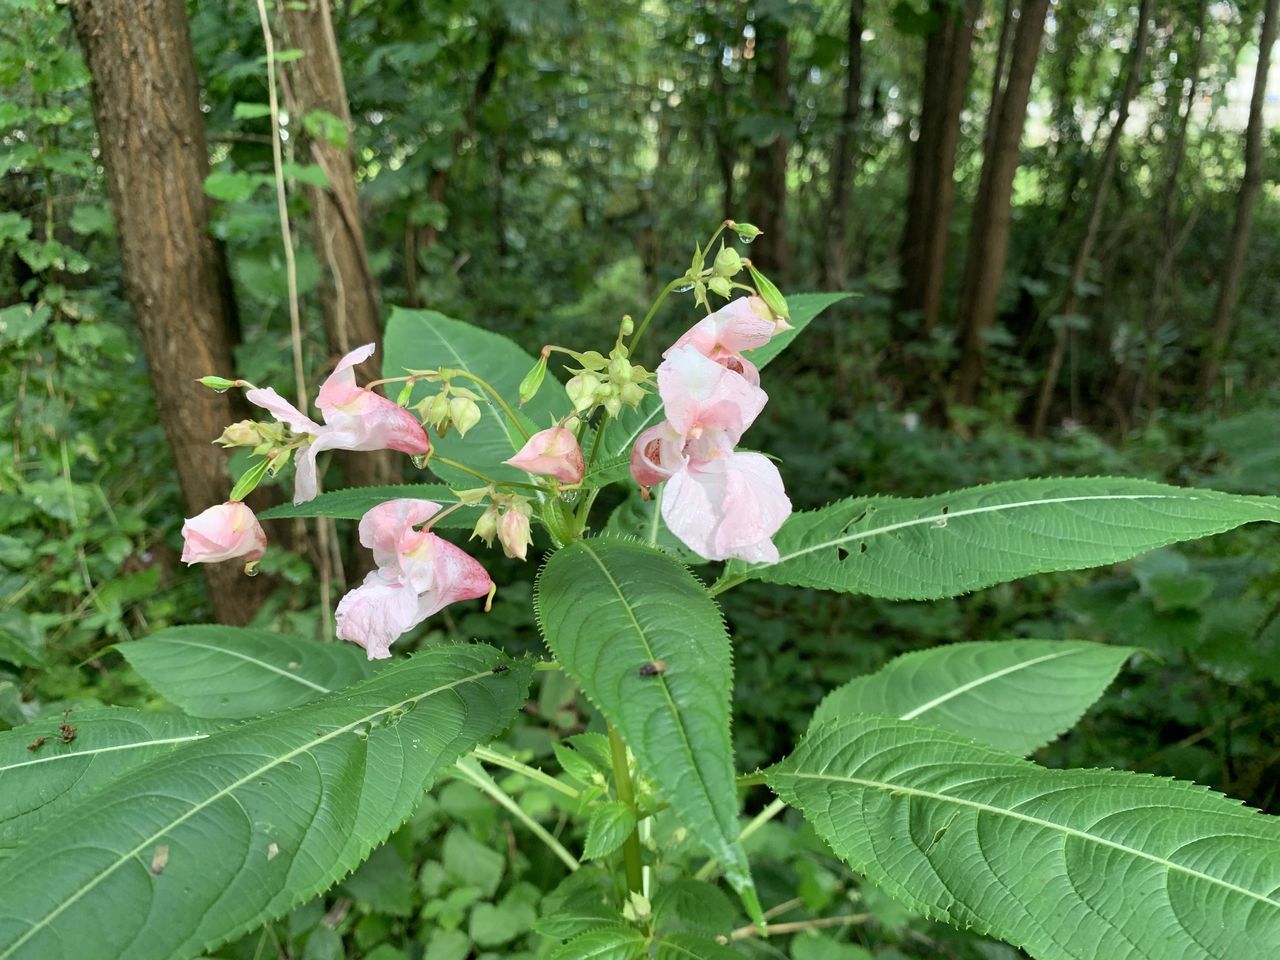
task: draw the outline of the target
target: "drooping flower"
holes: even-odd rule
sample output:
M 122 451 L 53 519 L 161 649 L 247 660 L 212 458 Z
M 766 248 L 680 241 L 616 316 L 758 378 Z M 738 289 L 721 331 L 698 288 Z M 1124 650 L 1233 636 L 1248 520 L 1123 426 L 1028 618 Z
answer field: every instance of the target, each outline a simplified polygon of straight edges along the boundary
M 370 357 L 376 348 L 372 343 L 347 353 L 321 387 L 316 401 L 325 424 L 317 424 L 271 388 L 259 388 L 246 391 L 246 399 L 267 410 L 297 433 L 312 435 L 313 439 L 297 455 L 294 503 L 300 503 L 315 498 L 318 489 L 316 459 L 321 451 L 335 449 L 355 451 L 394 450 L 413 455 L 424 455 L 430 452 L 430 443 L 421 425 L 410 412 L 383 396 L 356 384 L 354 367 Z
M 578 442 L 572 431 L 563 426 L 556 426 L 533 434 L 517 454 L 504 462 L 529 473 L 549 476 L 568 484 L 579 483 L 583 478 L 585 469 L 584 458 Z
M 427 530 L 415 529 L 440 511 L 440 505 L 425 500 L 399 499 L 380 504 L 366 513 L 359 523 L 360 542 L 372 551 L 378 568 L 367 576 L 361 585 L 344 595 L 336 610 L 337 636 L 365 648 L 369 659 L 389 658 L 391 644 L 401 635 L 451 603 L 487 596 L 494 586 L 486 571 L 476 560 L 456 546 Z
M 697 554 L 709 560 L 741 559 L 750 562 L 775 562 L 779 556 L 771 538 L 792 510 L 776 465 L 762 455 L 733 449 L 767 402 L 767 395 L 744 375 L 702 353 L 693 342 L 670 348 L 658 370 L 658 384 L 669 419 L 641 433 L 631 453 L 631 475 L 645 488 L 669 480 L 663 495 L 662 516 L 671 532 Z
M 262 558 L 267 546 L 266 535 L 252 510 L 242 502 L 230 501 L 209 508 L 194 517 L 185 520 L 182 530 L 184 545 L 181 561 L 189 565 L 197 563 L 210 563 L 243 557 L 250 563 Z
M 760 381 L 758 368 L 743 356 L 743 352 L 761 347 L 768 343 L 777 330 L 777 326 L 764 302 L 757 297 L 742 297 L 729 303 L 701 320 L 682 335 L 663 357 L 669 357 L 674 350 L 689 345 L 693 346 L 699 353 L 740 374 L 757 387 Z

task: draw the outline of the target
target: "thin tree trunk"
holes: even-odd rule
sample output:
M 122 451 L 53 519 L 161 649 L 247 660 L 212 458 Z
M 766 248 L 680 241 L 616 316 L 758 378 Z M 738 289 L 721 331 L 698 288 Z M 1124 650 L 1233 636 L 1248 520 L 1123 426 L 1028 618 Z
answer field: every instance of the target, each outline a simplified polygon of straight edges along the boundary
M 970 406 L 976 401 L 983 371 L 986 332 L 994 323 L 1001 282 L 1006 262 L 1011 219 L 1012 186 L 1019 160 L 1019 148 L 1049 0 L 1024 0 L 1012 47 L 1008 79 L 1001 92 L 982 172 L 970 232 L 960 311 L 961 328 L 958 336 L 961 355 L 957 375 L 955 400 Z
M 1237 200 L 1236 215 L 1215 307 L 1213 329 L 1198 385 L 1200 403 L 1204 407 L 1209 403 L 1234 329 L 1242 276 L 1246 260 L 1255 206 L 1263 184 L 1263 166 L 1264 102 L 1272 49 L 1276 41 L 1279 0 L 1267 0 L 1264 10 L 1257 63 L 1245 139 L 1245 168 Z
M 312 216 L 312 232 L 318 260 L 328 267 L 323 273 L 327 281 L 321 299 L 327 341 L 331 353 L 340 356 L 365 343 L 381 343 L 378 291 L 370 269 L 360 215 L 351 142 L 352 127 L 348 102 L 328 0 L 309 0 L 304 4 L 284 4 L 283 23 L 289 47 L 303 51 L 303 56 L 285 65 L 291 111 L 301 120 L 319 110 L 339 119 L 345 131 L 345 143 L 308 134 L 303 142 L 311 160 L 325 171 L 330 188 L 307 187 Z M 350 486 L 369 486 L 396 482 L 400 460 L 389 450 L 343 456 L 341 461 Z M 380 377 L 380 360 L 376 355 L 356 369 L 359 377 L 369 381 Z
M 912 155 L 906 222 L 899 252 L 903 282 L 897 299 L 900 312 L 920 311 L 922 330 L 927 333 L 935 327 L 940 315 L 954 194 L 954 169 L 960 130 L 960 118 L 966 97 L 975 22 L 981 12 L 981 0 L 968 0 L 963 10 L 953 8 L 946 0 L 935 0 L 934 10 L 941 18 L 941 26 L 927 38 L 919 133 Z
M 862 65 L 861 37 L 863 30 L 863 0 L 850 0 L 848 19 L 847 44 L 848 65 L 846 74 L 844 108 L 831 162 L 831 183 L 824 265 L 825 284 L 828 289 L 839 290 L 845 286 L 848 273 L 847 235 L 850 216 L 850 197 L 855 168 L 855 136 L 861 101 Z
M 1151 0 L 1140 0 L 1138 22 L 1130 54 L 1126 79 L 1118 100 L 1116 116 L 1108 135 L 1084 232 L 1076 251 L 1059 314 L 1063 319 L 1055 331 L 1055 342 L 1037 401 L 1033 420 L 1032 435 L 1038 437 L 1043 435 L 1055 387 L 1071 332 L 1067 320 L 1079 311 L 1080 290 L 1101 224 L 1116 166 L 1120 146 L 1132 103 L 1140 86 L 1149 33 Z
M 201 376 L 233 372 L 232 348 L 236 321 L 225 262 L 208 232 L 209 204 L 203 186 L 208 170 L 206 139 L 184 0 L 70 0 L 73 23 L 92 78 L 94 113 L 121 252 L 124 287 L 140 332 L 162 424 L 171 447 L 187 508 L 194 513 L 226 500 L 231 485 L 225 454 L 211 443 L 238 414 L 231 394 L 216 394 L 192 382 Z M 216 616 L 225 623 L 244 624 L 251 619 L 268 589 L 262 581 L 245 579 L 237 562 L 204 566 Z
M 779 131 L 769 142 L 754 148 L 749 175 L 748 220 L 763 231 L 752 247 L 751 258 L 761 269 L 786 276 L 790 267 L 790 252 L 786 227 L 787 177 L 789 139 Z M 756 21 L 753 90 L 758 108 L 780 118 L 790 118 L 792 114 L 789 81 L 789 41 L 785 24 L 764 15 Z

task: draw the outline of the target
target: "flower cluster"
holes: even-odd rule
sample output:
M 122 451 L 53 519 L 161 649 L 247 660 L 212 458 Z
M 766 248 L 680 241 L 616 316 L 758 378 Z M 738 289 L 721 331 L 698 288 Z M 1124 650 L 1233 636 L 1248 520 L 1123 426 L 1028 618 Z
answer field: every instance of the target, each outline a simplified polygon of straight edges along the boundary
M 667 481 L 660 510 L 669 530 L 694 552 L 708 560 L 741 559 L 750 562 L 775 562 L 779 555 L 771 539 L 792 510 L 777 467 L 762 454 L 736 451 L 735 447 L 769 399 L 759 385 L 759 371 L 742 353 L 765 345 L 780 328 L 764 302 L 754 297 L 735 300 L 696 324 L 666 351 L 656 377 L 668 419 L 640 434 L 631 452 L 631 472 L 636 481 L 646 488 Z
M 458 547 L 426 529 L 416 529 L 440 512 L 440 505 L 427 500 L 399 499 L 382 503 L 366 513 L 359 523 L 360 543 L 372 551 L 377 569 L 367 575 L 363 583 L 343 597 L 336 609 L 337 637 L 363 646 L 370 660 L 390 657 L 389 647 L 399 636 L 451 603 L 490 595 L 495 586 L 482 565 Z

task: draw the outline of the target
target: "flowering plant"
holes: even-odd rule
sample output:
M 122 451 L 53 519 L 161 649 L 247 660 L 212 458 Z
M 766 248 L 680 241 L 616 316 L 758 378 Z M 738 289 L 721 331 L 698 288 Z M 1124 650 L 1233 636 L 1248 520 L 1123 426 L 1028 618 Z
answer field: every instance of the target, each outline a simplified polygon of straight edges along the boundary
M 715 598 L 748 580 L 914 601 L 949 597 L 1030 575 L 1114 563 L 1153 548 L 1280 516 L 1280 501 L 1120 478 L 1024 479 L 915 500 L 857 495 L 797 513 L 786 490 L 786 465 L 744 447 L 774 385 L 766 366 L 838 296 L 785 296 L 729 243 L 710 253 L 722 230 L 749 241 L 756 228 L 727 220 L 638 324 L 624 317 L 609 353 L 547 344 L 535 360 L 506 339 L 428 311 L 395 310 L 385 338 L 384 381 L 358 386 L 353 370 L 373 345 L 344 356 L 319 392 L 320 424 L 272 390 L 211 375 L 215 389 L 240 388 L 275 421 L 234 423 L 219 440 L 257 457 L 223 503 L 184 526 L 186 562 L 259 561 L 267 534 L 242 500 L 262 478 L 296 463 L 295 500 L 262 516 L 354 518 L 376 568 L 336 604 L 334 635 L 322 643 L 228 628 L 182 628 L 121 646 L 131 665 L 183 714 L 108 709 L 77 716 L 78 736 L 30 749 L 0 735 L 0 773 L 17 770 L 27 788 L 0 833 L 16 839 L 0 883 L 0 957 L 189 957 L 276 917 L 339 880 L 413 813 L 425 791 L 445 776 L 467 779 L 496 800 L 562 864 L 566 878 L 537 923 L 551 958 L 732 958 L 751 942 L 800 928 L 774 919 L 796 901 L 773 902 L 779 878 L 757 886 L 750 841 L 788 806 L 806 820 L 818 844 L 913 912 L 1006 940 L 1038 958 L 1260 956 L 1258 944 L 1280 945 L 1280 826 L 1195 785 L 1109 770 L 1048 770 L 1023 758 L 1073 725 L 1135 651 L 1061 639 L 956 644 L 906 656 L 830 692 L 789 757 L 760 771 L 737 770 L 731 741 L 732 642 Z M 522 657 L 486 644 L 416 646 L 415 627 L 452 604 L 503 604 L 484 563 L 495 539 L 509 558 L 544 554 L 533 598 L 547 657 Z M 592 705 L 586 731 L 557 740 L 542 761 L 502 742 L 535 677 L 565 676 Z M 320 493 L 321 451 L 400 450 L 439 482 Z M 547 803 L 585 826 L 579 850 L 514 799 L 484 768 L 499 768 L 546 791 Z M 648 332 L 663 300 L 688 290 L 705 315 L 683 331 Z M 638 364 L 646 338 L 660 341 L 655 372 Z M 859 922 L 847 912 L 812 924 Z M 721 879 L 738 899 L 727 907 Z

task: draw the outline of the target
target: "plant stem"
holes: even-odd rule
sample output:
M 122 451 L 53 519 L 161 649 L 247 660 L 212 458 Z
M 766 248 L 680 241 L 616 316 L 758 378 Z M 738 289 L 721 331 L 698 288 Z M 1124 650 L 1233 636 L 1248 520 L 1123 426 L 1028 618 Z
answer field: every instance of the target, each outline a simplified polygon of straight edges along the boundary
M 537 768 L 525 764 L 501 753 L 485 747 L 475 747 L 472 752 L 472 756 L 479 760 L 517 773 L 574 799 L 580 798 L 579 791 Z
M 632 337 L 628 348 L 633 352 L 654 316 L 669 294 L 682 284 L 689 281 L 684 275 L 673 280 L 664 287 Z
M 750 578 L 743 575 L 736 575 L 722 578 L 710 587 L 708 589 L 708 594 L 713 598 L 742 583 Z
M 737 838 L 740 842 L 748 838 L 785 809 L 786 805 L 781 799 L 775 799 L 745 826 Z M 710 859 L 695 873 L 695 880 L 706 880 L 715 874 L 718 867 L 718 860 Z M 738 778 L 738 785 L 742 786 L 747 777 Z
M 491 777 L 476 765 L 474 760 L 464 758 L 455 764 L 455 771 L 486 793 L 506 809 L 523 824 L 539 839 L 572 871 L 576 871 L 580 866 L 580 862 L 540 824 L 531 817 L 507 794 L 503 791 Z
M 615 781 L 618 799 L 636 813 L 637 807 L 630 771 L 626 745 L 611 724 L 608 731 L 611 750 Z M 643 892 L 642 858 L 637 830 L 633 829 L 623 844 L 624 869 L 628 891 Z
M 873 915 L 869 913 L 862 913 L 769 925 L 766 931 L 752 924 L 734 930 L 730 935 L 730 940 L 738 940 L 755 936 L 768 936 L 789 934 L 809 930 L 863 923 L 871 920 Z
M 431 460 L 453 468 L 465 473 L 496 487 L 503 486 L 520 487 L 544 492 L 542 487 L 535 484 L 508 480 L 497 480 L 457 461 L 434 453 L 431 453 Z

